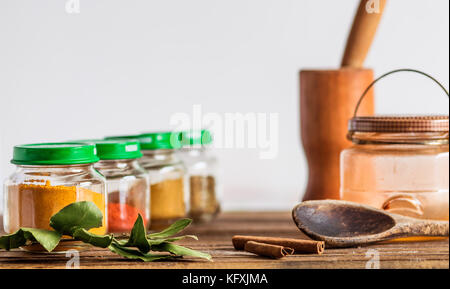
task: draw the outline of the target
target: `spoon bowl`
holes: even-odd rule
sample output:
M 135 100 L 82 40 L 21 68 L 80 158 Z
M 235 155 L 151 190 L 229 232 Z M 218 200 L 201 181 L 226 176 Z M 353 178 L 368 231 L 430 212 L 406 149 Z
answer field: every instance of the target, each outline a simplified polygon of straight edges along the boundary
M 325 241 L 327 246 L 336 247 L 350 247 L 373 243 L 397 238 L 417 236 L 431 236 L 448 237 L 449 233 L 449 225 L 448 221 L 436 221 L 417 219 L 394 214 L 368 206 L 346 201 L 328 200 L 321 200 L 319 201 L 308 201 L 300 203 L 293 209 L 292 213 L 294 221 L 300 230 L 313 239 L 318 240 Z

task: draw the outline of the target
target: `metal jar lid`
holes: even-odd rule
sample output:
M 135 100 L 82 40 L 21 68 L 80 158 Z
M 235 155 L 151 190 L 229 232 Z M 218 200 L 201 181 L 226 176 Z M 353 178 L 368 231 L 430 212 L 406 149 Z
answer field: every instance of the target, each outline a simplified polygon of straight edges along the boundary
M 349 126 L 348 128 L 349 132 L 368 132 L 391 133 L 416 133 L 439 132 L 449 132 L 449 116 L 361 116 L 359 117 L 353 117 L 349 122 Z
M 441 83 L 431 76 L 423 72 L 410 69 L 400 69 L 389 72 L 383 75 L 374 81 L 364 92 L 359 100 L 355 109 L 353 118 L 349 120 L 348 127 L 349 133 L 348 138 L 352 140 L 353 133 L 361 132 L 366 133 L 445 133 L 449 133 L 449 115 L 411 116 L 357 116 L 358 109 L 362 101 L 367 93 L 378 81 L 391 74 L 399 72 L 414 72 L 425 76 L 436 82 L 445 92 L 448 97 L 449 93 Z

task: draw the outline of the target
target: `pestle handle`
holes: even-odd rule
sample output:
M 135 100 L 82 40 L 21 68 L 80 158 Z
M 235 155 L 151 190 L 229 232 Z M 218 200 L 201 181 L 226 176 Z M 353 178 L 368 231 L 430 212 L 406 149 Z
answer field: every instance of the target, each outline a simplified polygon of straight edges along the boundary
M 361 0 L 357 13 L 354 20 L 350 34 L 348 38 L 346 47 L 341 66 L 346 67 L 358 68 L 363 67 L 364 62 L 368 53 L 376 33 L 380 21 L 386 4 L 386 0 Z

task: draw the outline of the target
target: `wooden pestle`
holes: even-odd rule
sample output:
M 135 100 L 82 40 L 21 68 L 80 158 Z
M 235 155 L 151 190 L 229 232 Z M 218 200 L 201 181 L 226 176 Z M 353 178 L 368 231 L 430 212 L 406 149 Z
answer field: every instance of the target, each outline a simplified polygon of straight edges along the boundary
M 387 0 L 380 0 L 380 13 L 369 14 L 366 9 L 366 4 L 373 1 L 367 0 L 361 0 L 346 46 L 341 69 L 333 70 L 304 70 L 300 72 L 300 123 L 302 143 L 309 166 L 308 186 L 302 200 L 340 199 L 340 152 L 352 144 L 346 138 L 348 120 L 352 117 L 354 109 L 361 95 L 374 79 L 373 70 L 362 68 L 363 64 L 372 42 Z M 374 96 L 372 90 L 367 95 L 359 110 L 361 115 L 374 115 Z
M 346 47 L 341 65 L 343 67 L 350 67 L 361 68 L 363 65 L 375 35 L 383 13 L 386 4 L 386 0 L 371 0 L 373 1 L 363 0 L 360 4 L 354 20 L 350 34 L 348 38 Z M 373 13 L 368 13 L 366 9 L 379 9 L 378 13 L 375 11 L 370 11 Z M 378 1 L 380 7 L 377 7 L 376 1 Z M 371 7 L 372 4 L 376 6 Z

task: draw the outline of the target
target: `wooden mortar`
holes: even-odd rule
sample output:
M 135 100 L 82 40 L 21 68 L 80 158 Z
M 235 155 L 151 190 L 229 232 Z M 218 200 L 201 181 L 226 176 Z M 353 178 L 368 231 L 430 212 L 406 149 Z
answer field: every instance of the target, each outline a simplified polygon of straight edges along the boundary
M 352 145 L 346 138 L 348 121 L 353 115 L 354 109 L 361 95 L 374 79 L 374 72 L 370 69 L 361 68 L 363 64 L 372 42 L 386 2 L 385 0 L 380 0 L 380 14 L 367 14 L 366 9 L 367 0 L 362 0 L 358 9 L 347 43 L 342 62 L 342 68 L 335 70 L 304 70 L 300 72 L 300 123 L 302 143 L 309 167 L 309 175 L 307 188 L 302 200 L 339 199 L 340 181 L 340 152 Z M 359 109 L 359 115 L 374 115 L 374 98 L 373 91 L 370 91 Z
M 334 199 L 339 199 L 340 175 L 340 152 L 352 144 L 346 139 L 348 120 L 352 117 L 354 109 L 362 93 L 373 80 L 373 71 L 369 69 L 342 69 L 338 70 L 311 70 L 301 71 L 300 78 L 301 96 L 300 100 L 301 122 L 301 136 L 304 150 L 309 166 L 309 175 L 307 188 L 303 200 Z M 362 104 L 359 111 L 361 115 L 370 115 L 374 113 L 373 96 L 372 90 Z

